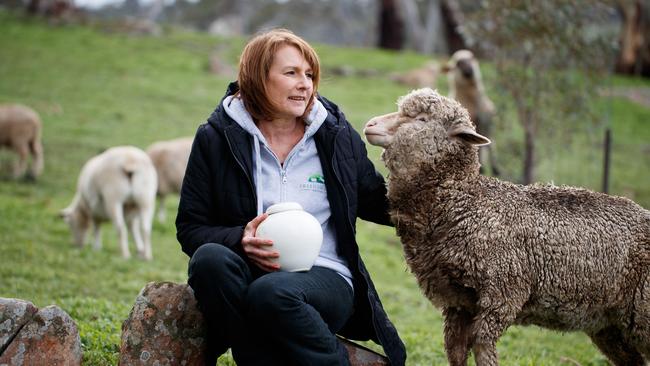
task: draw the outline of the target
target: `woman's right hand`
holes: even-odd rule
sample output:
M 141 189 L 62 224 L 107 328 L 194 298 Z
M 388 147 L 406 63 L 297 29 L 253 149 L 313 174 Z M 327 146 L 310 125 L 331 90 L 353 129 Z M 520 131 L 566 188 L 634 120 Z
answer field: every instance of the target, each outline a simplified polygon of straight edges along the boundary
M 258 226 L 268 217 L 268 213 L 263 213 L 252 220 L 245 226 L 241 242 L 244 252 L 253 263 L 263 270 L 269 272 L 273 272 L 279 270 L 280 266 L 274 259 L 279 258 L 279 252 L 270 249 L 273 243 L 270 239 L 259 238 L 255 236 Z

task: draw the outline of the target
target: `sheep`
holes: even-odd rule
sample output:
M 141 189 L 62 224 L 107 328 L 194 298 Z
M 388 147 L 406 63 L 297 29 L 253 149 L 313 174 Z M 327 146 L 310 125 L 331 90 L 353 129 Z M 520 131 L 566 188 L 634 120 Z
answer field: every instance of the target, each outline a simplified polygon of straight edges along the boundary
M 396 73 L 389 76 L 391 80 L 403 85 L 419 88 L 424 87 L 435 87 L 440 70 L 439 66 L 436 62 L 430 61 L 423 66 L 403 73 Z
M 158 210 L 158 220 L 162 223 L 165 219 L 165 208 L 164 201 L 166 196 L 173 193 L 179 193 L 180 191 L 191 149 L 193 138 L 189 137 L 185 137 L 172 140 L 156 142 L 149 146 L 146 151 L 153 163 L 156 169 L 158 178 L 157 202 Z
M 0 147 L 6 147 L 11 149 L 18 154 L 18 160 L 14 161 L 13 172 L 13 177 L 18 178 L 26 174 L 27 168 L 27 159 L 31 153 L 32 159 L 27 179 L 36 179 L 41 173 L 43 169 L 43 150 L 41 142 L 42 124 L 40 117 L 34 110 L 26 106 L 18 104 L 5 104 L 0 106 Z
M 152 260 L 151 239 L 151 231 L 157 185 L 156 171 L 148 155 L 140 149 L 132 146 L 119 146 L 111 148 L 92 158 L 84 165 L 79 176 L 76 193 L 70 205 L 61 211 L 61 215 L 69 225 L 75 242 L 80 247 L 84 246 L 86 232 L 92 223 L 94 234 L 94 249 L 99 250 L 101 246 L 100 226 L 102 222 L 111 220 L 118 232 L 122 256 L 126 259 L 131 258 L 128 247 L 127 224 L 130 229 L 139 255 L 146 260 Z
M 650 360 L 650 212 L 628 199 L 594 192 L 580 188 L 539 184 L 523 186 L 479 174 L 478 146 L 490 143 L 489 139 L 477 133 L 466 110 L 457 102 L 429 89 L 419 89 L 399 99 L 398 112 L 372 118 L 365 126 L 364 132 L 369 143 L 383 148 L 382 159 L 389 170 L 388 191 L 391 218 L 401 240 L 406 261 L 423 292 L 433 304 L 441 309 L 445 318 L 444 332 L 445 348 L 450 365 L 466 365 L 469 351 L 473 351 L 477 365 L 497 365 L 496 341 L 511 324 L 536 325 L 562 331 L 584 331 L 598 348 L 616 365 L 641 365 Z
M 496 109 L 493 103 L 487 95 L 483 83 L 478 61 L 472 52 L 468 50 L 463 49 L 455 52 L 447 63 L 442 68 L 442 72 L 447 73 L 449 92 L 448 97 L 456 100 L 468 110 L 471 119 L 476 126 L 477 132 L 489 138 L 492 136 L 493 122 L 493 118 L 496 113 Z M 493 176 L 500 176 L 500 169 L 498 165 L 495 153 L 491 145 L 487 145 L 483 148 L 479 149 L 479 160 L 484 166 L 485 158 L 485 153 L 487 153 L 491 170 Z

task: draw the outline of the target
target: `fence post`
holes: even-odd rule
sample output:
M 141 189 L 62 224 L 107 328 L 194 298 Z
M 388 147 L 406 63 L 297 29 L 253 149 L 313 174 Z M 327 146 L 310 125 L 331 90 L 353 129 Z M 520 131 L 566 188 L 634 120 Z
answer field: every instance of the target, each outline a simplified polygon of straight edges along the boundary
M 602 186 L 602 193 L 609 193 L 609 178 L 610 166 L 611 144 L 611 128 L 607 127 L 605 131 L 604 150 L 604 164 Z

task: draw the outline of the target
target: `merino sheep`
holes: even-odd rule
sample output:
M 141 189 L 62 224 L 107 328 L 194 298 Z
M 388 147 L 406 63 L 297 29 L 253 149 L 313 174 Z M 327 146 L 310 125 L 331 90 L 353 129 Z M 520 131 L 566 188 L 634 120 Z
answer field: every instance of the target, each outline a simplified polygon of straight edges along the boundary
M 398 100 L 398 112 L 372 118 L 363 130 L 370 143 L 384 148 L 382 158 L 389 171 L 388 196 L 391 206 L 391 216 L 402 242 L 406 260 L 424 293 L 434 305 L 442 309 L 445 320 L 445 347 L 450 365 L 466 365 L 469 351 L 473 351 L 477 365 L 497 365 L 496 341 L 511 324 L 533 324 L 561 331 L 584 331 L 601 351 L 616 365 L 641 365 L 650 360 L 650 212 L 628 199 L 565 186 L 537 185 L 523 186 L 480 175 L 477 147 L 491 141 L 476 132 L 468 113 L 458 102 L 442 96 L 430 89 L 419 89 Z
M 487 95 L 483 83 L 478 61 L 472 52 L 468 50 L 459 50 L 454 53 L 448 62 L 441 70 L 447 74 L 449 89 L 449 97 L 456 100 L 468 110 L 471 120 L 476 126 L 477 132 L 489 138 L 491 137 L 493 126 L 493 117 L 497 113 L 493 103 Z M 493 176 L 499 176 L 500 172 L 494 150 L 492 149 L 491 145 L 487 145 L 479 150 L 479 160 L 483 166 L 485 162 L 484 154 L 487 152 L 491 170 Z
M 147 148 L 146 152 L 150 157 L 156 169 L 158 178 L 158 188 L 157 193 L 158 203 L 158 218 L 161 223 L 165 218 L 165 211 L 164 200 L 167 195 L 180 192 L 181 187 L 189 157 L 193 140 L 190 136 L 167 141 L 162 141 L 154 143 Z
M 18 178 L 24 175 L 27 170 L 27 161 L 30 153 L 32 157 L 28 178 L 34 179 L 42 173 L 43 165 L 43 151 L 41 143 L 41 136 L 42 124 L 39 115 L 32 109 L 23 105 L 15 104 L 8 104 L 4 105 L 0 105 L 0 147 L 4 146 L 11 149 L 17 153 L 19 158 L 14 162 L 13 173 L 14 178 Z
M 94 249 L 101 249 L 101 239 L 100 226 L 102 222 L 110 220 L 118 231 L 122 255 L 125 259 L 130 257 L 127 234 L 127 224 L 130 229 L 140 256 L 148 260 L 152 260 L 151 239 L 151 231 L 157 184 L 156 171 L 148 155 L 140 149 L 132 146 L 121 146 L 111 148 L 92 158 L 83 166 L 78 180 L 77 191 L 71 204 L 61 211 L 61 215 L 70 226 L 75 243 L 80 246 L 84 245 L 87 231 L 91 223 L 94 230 Z

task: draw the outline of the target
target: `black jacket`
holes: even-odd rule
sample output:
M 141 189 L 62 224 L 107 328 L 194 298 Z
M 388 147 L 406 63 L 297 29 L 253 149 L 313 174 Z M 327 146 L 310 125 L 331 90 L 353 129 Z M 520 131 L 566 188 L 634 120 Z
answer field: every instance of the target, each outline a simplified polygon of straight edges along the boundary
M 368 158 L 365 146 L 358 133 L 353 129 L 337 106 L 323 97 L 318 98 L 328 111 L 327 118 L 314 137 L 324 173 L 327 192 L 337 235 L 339 252 L 346 260 L 353 275 L 355 299 L 355 313 L 340 332 L 345 337 L 360 340 L 372 339 L 382 345 L 392 365 L 404 365 L 406 357 L 405 348 L 395 328 L 386 315 L 370 277 L 359 254 L 359 249 L 355 239 L 356 217 L 382 224 L 390 224 L 384 179 L 376 170 Z M 252 137 L 228 116 L 220 103 L 207 122 L 199 127 L 195 137 L 183 184 L 176 223 L 178 240 L 184 252 L 191 257 L 198 247 L 205 243 L 219 243 L 229 247 L 245 258 L 241 246 L 241 240 L 244 226 L 256 216 L 256 199 L 252 166 Z M 238 87 L 236 83 L 231 83 L 226 95 L 233 95 Z

